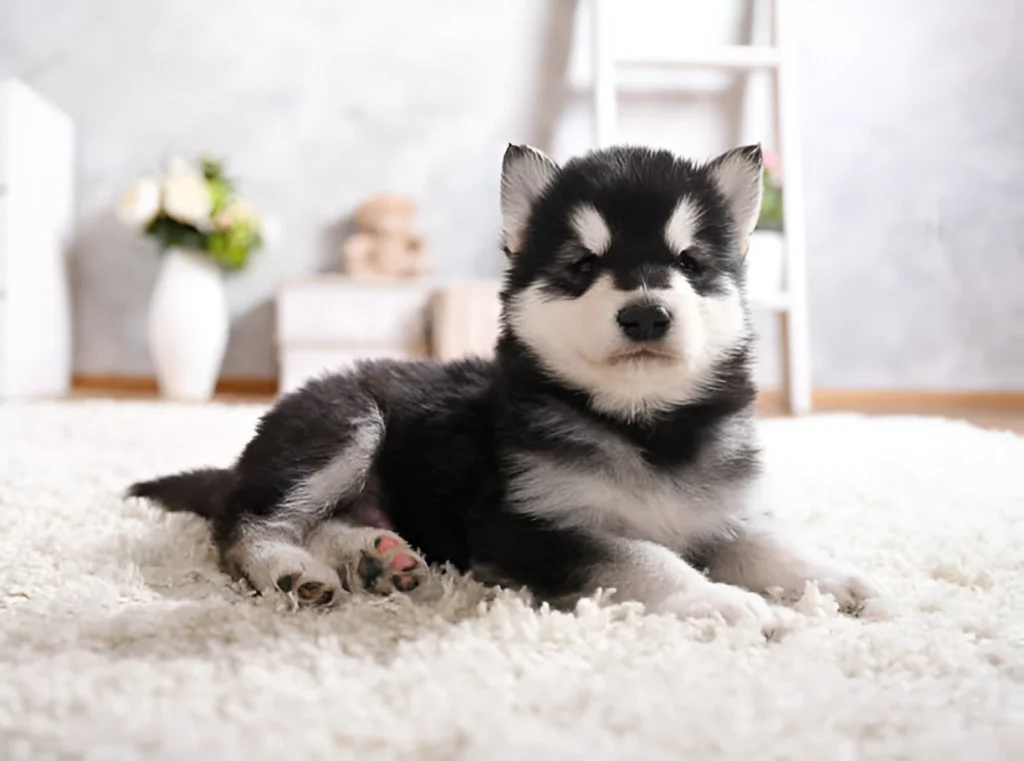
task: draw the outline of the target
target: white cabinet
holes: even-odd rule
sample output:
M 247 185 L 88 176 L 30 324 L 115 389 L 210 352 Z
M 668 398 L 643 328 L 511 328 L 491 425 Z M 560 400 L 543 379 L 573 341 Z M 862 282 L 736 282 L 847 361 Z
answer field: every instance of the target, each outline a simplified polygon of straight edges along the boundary
M 73 126 L 68 116 L 16 79 L 0 81 L 0 399 L 63 395 L 69 390 L 71 371 L 71 347 L 70 304 L 66 256 L 74 209 Z
M 436 358 L 446 361 L 468 356 L 492 358 L 500 330 L 500 282 L 490 282 L 452 283 L 438 288 L 434 296 L 431 315 L 432 350 Z
M 429 279 L 401 280 L 353 280 L 340 275 L 325 275 L 285 283 L 277 297 L 277 339 L 280 368 L 279 391 L 286 394 L 313 377 L 344 369 L 361 359 L 380 358 L 413 359 L 430 355 L 429 314 L 434 284 Z
M 499 281 L 440 282 L 429 279 L 389 280 L 350 279 L 340 275 L 321 275 L 285 283 L 277 297 L 277 338 L 280 369 L 279 392 L 290 393 L 311 378 L 347 368 L 366 358 L 412 359 L 428 357 L 445 361 L 467 356 L 491 357 L 498 336 L 500 318 Z

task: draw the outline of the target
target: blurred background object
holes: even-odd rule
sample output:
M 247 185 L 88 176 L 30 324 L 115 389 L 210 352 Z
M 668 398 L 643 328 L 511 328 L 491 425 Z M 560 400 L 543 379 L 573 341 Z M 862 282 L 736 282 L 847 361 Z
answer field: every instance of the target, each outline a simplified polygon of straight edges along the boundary
M 65 264 L 65 247 L 74 227 L 74 126 L 69 117 L 53 104 L 17 80 L 0 78 L 0 399 L 39 396 L 59 396 L 69 392 L 71 377 L 71 323 L 68 274 Z
M 392 194 L 378 194 L 364 201 L 354 212 L 355 233 L 345 241 L 341 250 L 341 270 L 351 277 L 360 278 L 376 277 L 395 278 L 424 276 L 431 272 L 432 262 L 426 249 L 424 237 L 414 231 L 416 203 L 408 197 Z
M 162 261 L 149 305 L 148 320 L 149 351 L 160 393 L 167 398 L 189 401 L 207 401 L 213 396 L 226 348 L 229 327 L 223 275 L 242 270 L 263 246 L 263 223 L 261 217 L 226 174 L 223 162 L 207 157 L 195 162 L 174 156 L 162 174 L 144 176 L 123 195 L 116 209 L 119 217 L 128 227 L 146 235 L 157 245 Z
M 477 290 L 459 307 L 450 307 L 463 286 L 495 287 L 504 261 L 498 246 L 498 179 L 501 155 L 507 142 L 529 142 L 561 161 L 595 145 L 592 0 L 437 0 L 432 3 L 314 0 L 289 5 L 263 0 L 153 0 L 145 2 L 37 0 L 0 3 L 0 78 L 13 77 L 70 117 L 76 129 L 75 223 L 69 239 L 74 374 L 81 387 L 155 389 L 146 315 L 160 265 L 151 244 L 115 222 L 117 200 L 137 179 L 174 156 L 222 155 L 254 206 L 281 220 L 284 233 L 225 284 L 230 333 L 220 372 L 221 388 L 275 393 L 290 351 L 304 353 L 306 372 L 368 353 L 430 354 L 433 314 L 449 309 L 491 331 L 492 306 L 471 312 Z M 783 250 L 776 203 L 785 209 L 791 180 L 802 184 L 810 379 L 816 408 L 881 400 L 1019 405 L 1024 397 L 1024 96 L 1024 47 L 1015 44 L 1022 10 L 1016 0 L 965 3 L 958 0 L 785 1 L 791 14 L 800 163 L 794 176 L 778 133 L 770 69 L 627 66 L 617 79 L 615 140 L 656 145 L 702 159 L 743 142 L 761 141 L 782 169 L 781 194 L 768 196 L 760 228 L 751 241 L 751 267 L 768 283 L 777 282 Z M 614 0 L 616 55 L 639 61 L 694 57 L 719 46 L 751 45 L 754 57 L 773 40 L 768 0 Z M 415 210 L 408 233 L 421 237 L 431 263 L 420 276 L 360 284 L 341 275 L 341 248 L 357 234 L 352 214 L 379 193 L 407 199 Z M 762 309 L 756 323 L 763 340 L 758 375 L 768 399 L 784 385 L 777 314 Z M 339 328 L 335 334 L 281 333 L 290 318 L 289 294 L 305 288 L 335 295 L 300 298 L 324 311 L 305 320 Z M 358 293 L 418 325 L 395 337 L 370 324 Z

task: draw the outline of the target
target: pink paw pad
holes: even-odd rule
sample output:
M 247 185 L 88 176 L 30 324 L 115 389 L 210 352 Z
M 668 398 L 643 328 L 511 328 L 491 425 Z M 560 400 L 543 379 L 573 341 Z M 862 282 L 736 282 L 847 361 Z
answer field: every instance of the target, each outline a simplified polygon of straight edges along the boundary
M 390 533 L 376 537 L 373 542 L 373 550 L 363 552 L 356 569 L 356 573 L 363 588 L 375 594 L 387 595 L 394 591 L 409 592 L 420 586 L 427 579 L 428 571 L 426 564 L 400 537 Z
M 407 553 L 399 552 L 394 555 L 391 561 L 390 566 L 392 570 L 402 572 L 412 570 L 418 565 L 418 561 L 411 555 Z

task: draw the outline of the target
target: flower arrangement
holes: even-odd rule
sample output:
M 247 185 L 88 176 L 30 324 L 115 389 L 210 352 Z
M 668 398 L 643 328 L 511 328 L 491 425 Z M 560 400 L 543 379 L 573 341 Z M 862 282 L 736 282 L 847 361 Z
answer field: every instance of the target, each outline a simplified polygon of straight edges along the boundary
M 779 231 L 783 229 L 783 170 L 781 158 L 777 153 L 765 149 L 763 153 L 763 182 L 764 188 L 761 209 L 756 229 Z
M 143 178 L 124 194 L 117 206 L 117 215 L 123 223 L 156 239 L 164 250 L 173 247 L 185 248 L 205 254 L 225 270 L 240 270 L 247 264 L 252 254 L 263 246 L 265 234 L 264 225 L 249 202 L 238 194 L 232 181 L 225 175 L 222 162 L 204 157 L 197 167 L 182 158 L 178 157 L 171 160 L 161 176 Z

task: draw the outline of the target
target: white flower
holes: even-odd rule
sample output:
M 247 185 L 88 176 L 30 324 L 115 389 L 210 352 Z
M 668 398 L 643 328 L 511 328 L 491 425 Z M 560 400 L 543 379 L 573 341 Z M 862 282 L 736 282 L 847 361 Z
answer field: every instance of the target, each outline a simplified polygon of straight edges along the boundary
M 126 192 L 122 197 L 116 207 L 117 216 L 126 225 L 140 229 L 144 228 L 156 217 L 160 209 L 160 188 L 158 182 L 151 178 L 144 178 Z
M 231 227 L 240 221 L 245 220 L 257 221 L 255 210 L 246 199 L 239 199 L 231 202 L 228 206 L 218 213 L 214 221 L 215 226 L 219 229 L 223 230 Z
M 180 156 L 175 156 L 168 161 L 167 172 L 168 176 L 179 175 L 188 175 L 199 176 L 200 174 L 198 170 L 184 158 Z
M 164 200 L 164 209 L 167 215 L 180 222 L 202 228 L 209 227 L 212 199 L 208 184 L 202 175 L 189 169 L 185 171 L 175 171 L 179 168 L 173 166 L 163 184 Z

